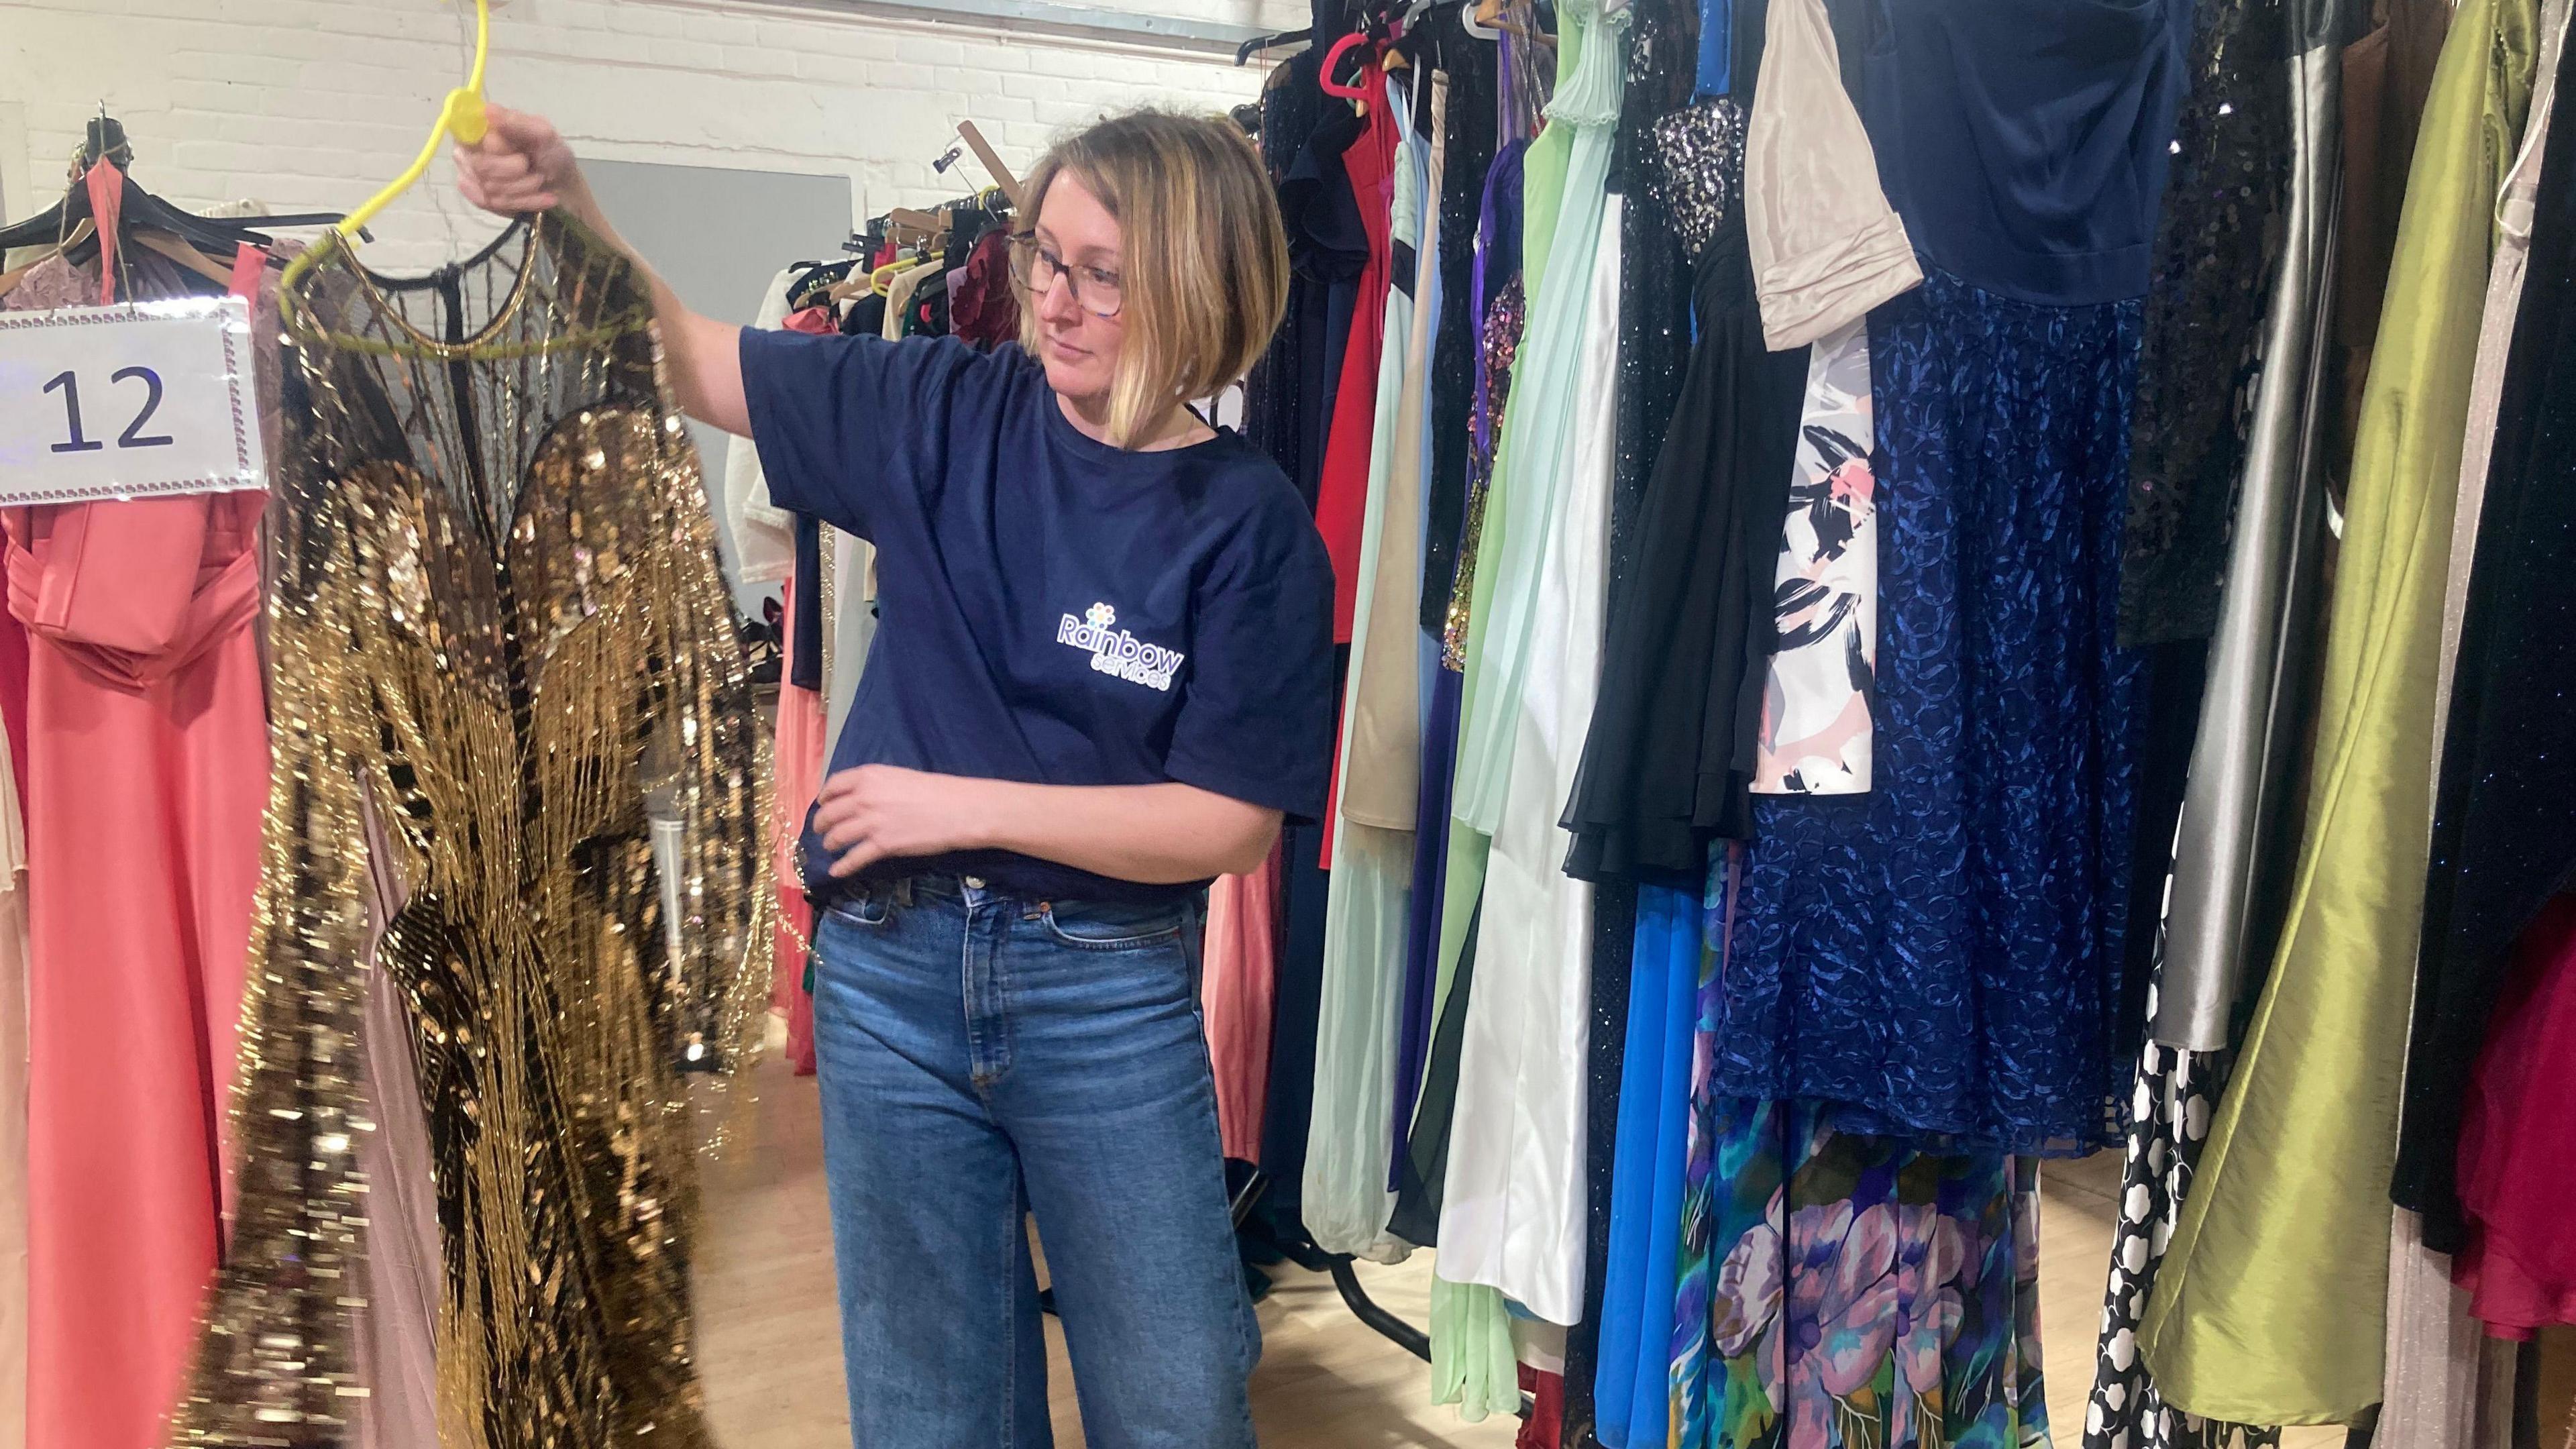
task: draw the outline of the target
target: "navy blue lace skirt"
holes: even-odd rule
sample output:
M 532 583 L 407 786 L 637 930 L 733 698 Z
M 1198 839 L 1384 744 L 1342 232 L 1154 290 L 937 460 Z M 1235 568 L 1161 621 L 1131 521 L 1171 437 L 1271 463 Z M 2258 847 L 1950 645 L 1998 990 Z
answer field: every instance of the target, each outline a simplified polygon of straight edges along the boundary
M 1938 271 L 1871 317 L 1881 530 L 1874 792 L 1847 797 L 1757 797 L 1738 951 L 1727 972 L 1714 1070 L 1720 1096 L 1831 1101 L 1844 1131 L 1909 1134 L 1934 1144 L 2058 1155 L 2115 1143 L 2134 1047 L 2115 1042 L 2144 684 L 2142 657 L 2115 647 L 2130 411 L 2141 326 L 2137 302 L 2054 308 L 1994 296 Z

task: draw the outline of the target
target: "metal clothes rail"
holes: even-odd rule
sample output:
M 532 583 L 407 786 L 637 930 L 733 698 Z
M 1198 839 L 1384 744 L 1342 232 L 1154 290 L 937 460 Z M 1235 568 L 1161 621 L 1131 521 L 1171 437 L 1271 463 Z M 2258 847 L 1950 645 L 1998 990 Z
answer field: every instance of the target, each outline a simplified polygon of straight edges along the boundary
M 1049 0 L 777 0 L 801 8 L 1041 33 L 1227 56 L 1266 33 L 1261 28 Z

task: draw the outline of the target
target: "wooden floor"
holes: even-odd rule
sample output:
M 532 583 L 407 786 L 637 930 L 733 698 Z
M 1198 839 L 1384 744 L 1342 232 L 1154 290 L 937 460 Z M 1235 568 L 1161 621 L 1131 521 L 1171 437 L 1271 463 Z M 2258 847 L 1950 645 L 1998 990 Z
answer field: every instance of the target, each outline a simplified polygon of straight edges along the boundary
M 701 1360 L 714 1427 L 725 1449 L 849 1449 L 849 1429 L 840 1363 L 814 1082 L 789 1076 L 781 1054 L 772 1052 L 748 1085 L 753 1096 L 734 1116 L 733 1141 L 708 1168 L 705 1243 L 698 1281 Z M 1428 1368 L 1350 1317 L 1327 1279 L 1287 1267 L 1260 1309 L 1266 1352 L 1252 1385 L 1255 1417 L 1265 1449 L 1502 1449 L 1513 1442 L 1514 1424 L 1498 1419 L 1472 1426 L 1430 1402 Z M 2119 1176 L 2119 1158 L 2113 1153 L 2043 1173 L 2042 1316 L 2050 1412 L 2060 1449 L 2080 1444 Z M 1431 1256 L 1422 1253 L 1405 1266 L 1360 1268 L 1373 1298 L 1413 1323 L 1426 1323 Z M 1083 1440 L 1060 1335 L 1049 1320 L 1056 1443 L 1071 1449 Z M 2343 1442 L 2340 1430 L 2292 1430 L 2284 1449 L 2323 1449 Z

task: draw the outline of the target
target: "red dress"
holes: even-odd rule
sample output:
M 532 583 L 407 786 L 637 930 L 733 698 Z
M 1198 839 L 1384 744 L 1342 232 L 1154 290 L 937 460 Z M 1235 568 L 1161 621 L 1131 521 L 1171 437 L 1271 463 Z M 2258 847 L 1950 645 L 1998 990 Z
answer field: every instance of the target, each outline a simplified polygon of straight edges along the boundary
M 1391 214 L 1397 134 L 1381 71 L 1372 63 L 1365 67 L 1366 128 L 1343 156 L 1369 242 L 1368 257 L 1360 278 L 1318 486 L 1316 520 L 1331 559 L 1335 582 L 1335 643 L 1348 644 L 1352 637 L 1375 420 L 1374 412 L 1384 335 L 1385 307 L 1390 284 Z
M 2551 899 L 2522 935 L 2516 963 L 2496 1008 L 2464 1104 L 2458 1166 L 2460 1196 L 2469 1228 L 2467 1247 L 2453 1259 L 2454 1281 L 2472 1294 L 2472 1311 L 2498 1337 L 2527 1340 L 2539 1326 L 2576 1323 L 2576 1212 L 2568 1206 L 2576 1181 L 2576 1025 L 2576 894 Z
M 1315 520 L 1326 544 L 1334 575 L 1334 638 L 1337 645 L 1349 645 L 1353 635 L 1375 426 L 1375 407 L 1384 341 L 1385 309 L 1391 282 L 1391 213 L 1398 132 L 1387 97 L 1384 73 L 1374 61 L 1362 66 L 1365 129 L 1343 154 L 1370 250 L 1360 278 L 1318 486 Z M 1321 841 L 1322 866 L 1329 870 L 1337 820 L 1342 767 L 1339 729 Z

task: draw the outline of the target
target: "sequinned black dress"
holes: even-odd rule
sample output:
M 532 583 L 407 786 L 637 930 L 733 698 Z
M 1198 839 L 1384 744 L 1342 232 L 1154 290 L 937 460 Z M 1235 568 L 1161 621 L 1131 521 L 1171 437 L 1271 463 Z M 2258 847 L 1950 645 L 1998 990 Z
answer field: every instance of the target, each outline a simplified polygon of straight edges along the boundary
M 477 259 L 410 282 L 369 276 L 337 248 L 287 293 L 287 441 L 277 469 L 277 572 L 270 618 L 275 765 L 245 1021 L 239 1213 L 198 1371 L 176 1431 L 190 1445 L 340 1445 L 364 1386 L 352 1334 L 365 1302 L 368 1187 L 356 1166 L 371 1107 L 354 1078 L 371 957 L 406 1005 L 434 1168 L 446 1295 L 438 1313 L 440 1432 L 451 1449 L 707 1445 L 693 1360 L 688 1270 L 695 1236 L 695 1141 L 682 1073 L 740 1065 L 751 1053 L 765 1008 L 767 758 L 695 457 L 663 379 L 648 303 L 629 263 L 575 224 L 550 216 L 513 230 Z M 370 921 L 369 873 L 396 876 L 406 903 L 385 922 Z M 677 820 L 682 842 L 656 860 L 652 819 Z

